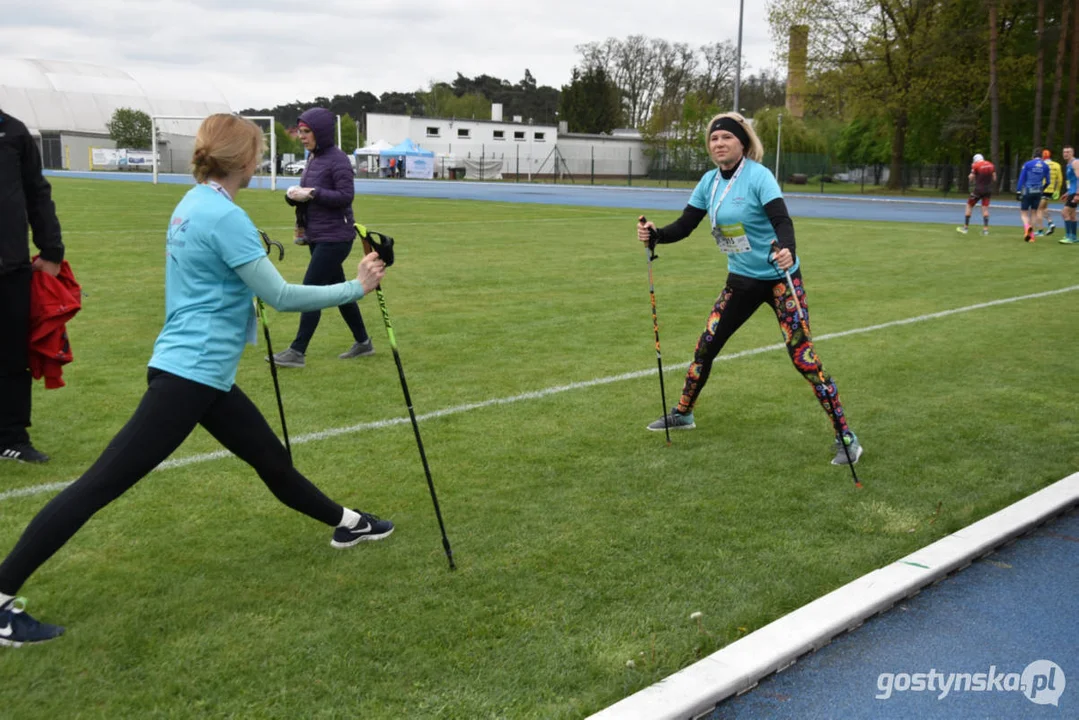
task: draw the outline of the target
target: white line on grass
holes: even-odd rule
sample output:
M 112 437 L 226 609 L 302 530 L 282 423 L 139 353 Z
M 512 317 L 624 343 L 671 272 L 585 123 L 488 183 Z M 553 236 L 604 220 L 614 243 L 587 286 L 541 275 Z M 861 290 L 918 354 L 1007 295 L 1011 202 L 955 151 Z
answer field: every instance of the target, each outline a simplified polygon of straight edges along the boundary
M 522 222 L 520 217 L 511 218 L 476 220 L 443 220 L 421 221 L 393 221 L 386 223 L 385 227 L 425 226 L 432 227 L 447 225 L 479 225 L 518 224 Z M 627 219 L 626 213 L 619 214 L 591 215 L 587 214 L 562 217 L 528 218 L 527 223 L 575 223 L 581 221 L 623 219 Z M 165 233 L 148 232 L 139 230 L 120 231 L 108 230 L 71 230 L 66 234 L 78 236 L 85 235 L 90 236 L 103 235 L 127 237 L 132 236 L 160 235 L 163 239 Z M 294 231 L 294 225 L 265 225 L 260 228 L 266 231 Z M 633 221 L 634 217 L 630 215 L 628 220 Z
M 556 386 L 506 397 L 459 405 L 418 415 L 417 420 L 430 420 L 495 406 L 540 399 L 565 392 L 590 388 L 655 375 L 659 369 L 647 369 Z M 996 300 L 840 332 L 818 335 L 813 341 L 819 341 L 846 337 L 950 316 L 1022 301 L 1043 298 L 1079 290 L 1079 284 L 1060 289 Z M 410 422 L 408 417 L 398 417 L 300 435 L 290 440 L 292 444 L 297 445 L 342 435 L 400 425 Z M 167 460 L 156 467 L 155 471 L 186 466 L 229 457 L 231 454 L 226 449 L 212 452 Z M 0 501 L 62 490 L 75 481 L 42 484 L 0 492 Z M 716 361 L 729 361 L 767 352 L 786 349 L 783 344 L 777 343 L 734 353 L 718 356 Z M 665 371 L 685 369 L 689 362 L 666 367 Z

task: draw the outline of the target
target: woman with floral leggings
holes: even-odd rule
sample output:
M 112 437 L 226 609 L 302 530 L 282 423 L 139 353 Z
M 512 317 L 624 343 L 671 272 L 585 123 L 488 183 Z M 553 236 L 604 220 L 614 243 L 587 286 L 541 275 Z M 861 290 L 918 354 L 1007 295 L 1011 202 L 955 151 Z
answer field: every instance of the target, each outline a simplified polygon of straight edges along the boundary
M 674 243 L 688 236 L 708 215 L 717 247 L 728 256 L 728 278 L 713 308 L 689 366 L 679 402 L 668 414 L 647 426 L 649 430 L 694 429 L 693 409 L 709 375 L 713 362 L 726 342 L 762 304 L 768 303 L 776 315 L 794 365 L 809 382 L 831 422 L 835 438 L 833 465 L 856 463 L 864 450 L 848 424 L 834 380 L 825 372 L 810 338 L 808 310 L 795 245 L 793 225 L 775 177 L 760 163 L 764 151 L 752 127 L 738 113 L 724 113 L 713 118 L 706 138 L 709 155 L 718 167 L 702 176 L 680 218 L 662 229 L 642 219 L 637 226 L 640 242 Z M 794 287 L 788 287 L 787 273 Z

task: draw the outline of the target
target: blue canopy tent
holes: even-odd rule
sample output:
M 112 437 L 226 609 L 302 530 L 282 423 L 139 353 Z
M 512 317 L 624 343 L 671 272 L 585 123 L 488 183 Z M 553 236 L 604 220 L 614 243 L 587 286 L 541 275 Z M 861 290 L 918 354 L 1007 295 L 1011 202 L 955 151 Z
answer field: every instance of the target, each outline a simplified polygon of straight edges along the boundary
M 380 167 L 389 170 L 391 159 L 395 161 L 394 165 L 397 176 L 401 176 L 401 171 L 397 167 L 399 163 L 404 162 L 404 177 L 429 179 L 433 178 L 435 155 L 433 151 L 423 149 L 407 138 L 400 143 L 387 149 L 380 151 Z

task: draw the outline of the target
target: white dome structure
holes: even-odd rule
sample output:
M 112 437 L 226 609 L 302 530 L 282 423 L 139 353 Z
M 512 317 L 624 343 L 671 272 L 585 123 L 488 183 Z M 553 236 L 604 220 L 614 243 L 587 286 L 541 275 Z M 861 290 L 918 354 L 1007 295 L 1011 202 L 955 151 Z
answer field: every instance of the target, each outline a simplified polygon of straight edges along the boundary
M 138 78 L 124 71 L 80 62 L 0 58 L 0 107 L 26 124 L 41 139 L 46 168 L 89 169 L 89 148 L 114 148 L 106 126 L 116 109 L 125 108 L 140 110 L 152 116 L 166 115 L 202 118 L 217 112 L 233 112 L 224 96 L 211 82 L 170 71 L 139 72 Z M 172 151 L 179 155 L 179 146 L 191 146 L 182 138 L 193 138 L 200 120 L 163 120 L 158 122 L 159 133 Z M 189 156 L 181 161 L 186 166 Z

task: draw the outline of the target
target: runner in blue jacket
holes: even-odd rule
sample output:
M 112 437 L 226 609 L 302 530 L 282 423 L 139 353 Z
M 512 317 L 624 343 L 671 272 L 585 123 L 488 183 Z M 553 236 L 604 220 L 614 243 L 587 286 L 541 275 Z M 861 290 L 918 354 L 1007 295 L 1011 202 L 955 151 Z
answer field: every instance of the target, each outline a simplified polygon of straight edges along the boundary
M 1050 169 L 1041 156 L 1041 150 L 1037 149 L 1032 159 L 1025 163 L 1021 170 L 1017 185 L 1017 198 L 1020 202 L 1020 212 L 1024 227 L 1024 241 L 1031 243 L 1035 242 L 1033 227 L 1033 223 L 1038 213 L 1043 192 L 1050 182 Z

